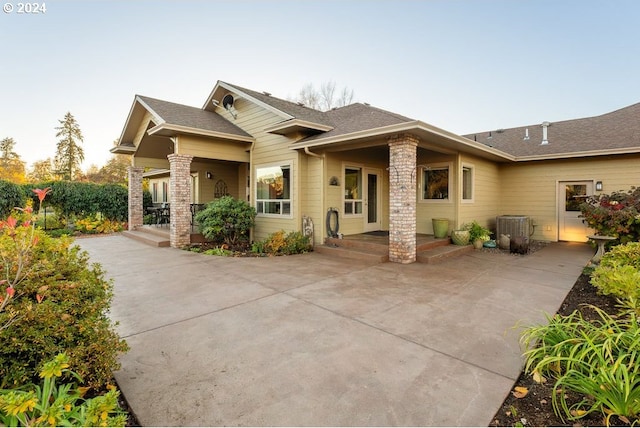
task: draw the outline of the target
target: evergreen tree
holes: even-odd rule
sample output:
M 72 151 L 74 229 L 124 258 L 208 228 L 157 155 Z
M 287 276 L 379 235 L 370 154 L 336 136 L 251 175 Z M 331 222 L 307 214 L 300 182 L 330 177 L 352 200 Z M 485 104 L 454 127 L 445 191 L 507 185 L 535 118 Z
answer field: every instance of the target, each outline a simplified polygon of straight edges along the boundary
M 0 179 L 13 182 L 14 183 L 23 183 L 25 180 L 25 166 L 19 155 L 14 150 L 16 143 L 13 138 L 8 137 L 0 140 Z
M 32 164 L 31 170 L 28 177 L 30 182 L 35 183 L 50 181 L 55 179 L 55 175 L 53 171 L 52 161 L 50 157 L 44 160 L 36 161 Z
M 80 144 L 84 140 L 78 124 L 72 114 L 68 111 L 63 120 L 59 120 L 61 126 L 54 128 L 58 131 L 55 137 L 61 137 L 57 144 L 57 151 L 55 157 L 55 168 L 57 173 L 61 175 L 64 180 L 73 180 L 76 173 L 80 171 L 80 166 L 84 158 L 84 152 Z

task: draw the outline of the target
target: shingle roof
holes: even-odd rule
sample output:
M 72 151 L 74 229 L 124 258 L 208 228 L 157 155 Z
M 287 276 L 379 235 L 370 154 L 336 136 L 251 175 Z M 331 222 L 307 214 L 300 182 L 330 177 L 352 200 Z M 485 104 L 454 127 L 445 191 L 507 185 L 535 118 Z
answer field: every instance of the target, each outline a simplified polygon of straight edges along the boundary
M 146 104 L 163 120 L 168 124 L 184 126 L 191 128 L 222 133 L 227 134 L 250 137 L 250 135 L 232 123 L 226 120 L 217 114 L 194 107 L 184 105 L 139 95 L 137 97 Z
M 554 122 L 548 128 L 548 144 L 542 146 L 543 130 L 541 124 L 491 131 L 491 139 L 488 131 L 466 135 L 466 137 L 518 157 L 552 156 L 561 154 L 604 151 L 620 149 L 640 148 L 640 103 L 632 105 L 609 113 L 598 116 L 586 118 Z M 523 139 L 528 129 L 529 140 Z
M 408 122 L 412 122 L 415 120 L 388 111 L 360 103 L 356 103 L 325 112 L 326 122 L 334 128 L 333 130 L 306 138 L 304 141 L 310 141 L 322 138 L 328 138 L 360 131 L 385 127 L 391 125 Z
M 231 86 L 247 94 L 256 99 L 298 119 L 320 124 L 326 124 L 326 117 L 324 112 L 293 102 L 281 99 L 276 97 L 228 83 Z

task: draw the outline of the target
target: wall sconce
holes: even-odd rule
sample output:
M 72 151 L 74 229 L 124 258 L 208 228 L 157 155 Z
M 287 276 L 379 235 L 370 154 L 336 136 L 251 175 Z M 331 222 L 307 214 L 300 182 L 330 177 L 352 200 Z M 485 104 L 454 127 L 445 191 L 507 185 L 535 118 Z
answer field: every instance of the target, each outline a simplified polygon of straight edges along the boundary
M 598 191 L 602 191 L 603 189 L 603 185 L 602 181 L 597 181 L 595 185 L 595 190 Z
M 213 179 L 213 173 L 209 171 L 207 171 L 206 174 L 206 178 L 209 179 Z

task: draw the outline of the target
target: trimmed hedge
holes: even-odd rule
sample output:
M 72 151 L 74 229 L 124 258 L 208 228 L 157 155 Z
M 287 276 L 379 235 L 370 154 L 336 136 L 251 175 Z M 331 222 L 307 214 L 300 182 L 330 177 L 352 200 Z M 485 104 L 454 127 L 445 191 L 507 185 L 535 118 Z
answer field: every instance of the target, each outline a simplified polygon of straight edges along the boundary
M 26 199 L 22 187 L 13 183 L 8 181 L 0 180 L 0 219 L 7 217 L 15 207 L 23 207 Z

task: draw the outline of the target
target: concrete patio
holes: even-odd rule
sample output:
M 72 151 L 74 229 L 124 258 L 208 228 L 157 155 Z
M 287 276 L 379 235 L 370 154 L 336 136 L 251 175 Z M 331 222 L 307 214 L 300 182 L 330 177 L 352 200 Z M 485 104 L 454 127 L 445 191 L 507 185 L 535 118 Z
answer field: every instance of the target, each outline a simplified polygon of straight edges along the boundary
M 76 242 L 103 266 L 116 287 L 110 316 L 119 322 L 118 330 L 132 349 L 120 358 L 122 367 L 115 377 L 142 426 L 210 426 L 214 425 L 297 426 L 487 426 L 509 392 L 522 367 L 518 338 L 519 326 L 544 321 L 544 312 L 554 313 L 594 252 L 587 244 L 555 243 L 527 257 L 475 251 L 435 265 L 376 263 L 340 259 L 316 253 L 276 258 L 222 258 L 168 248 L 154 248 L 116 234 L 112 236 L 80 239 Z

